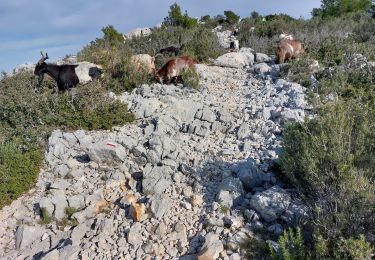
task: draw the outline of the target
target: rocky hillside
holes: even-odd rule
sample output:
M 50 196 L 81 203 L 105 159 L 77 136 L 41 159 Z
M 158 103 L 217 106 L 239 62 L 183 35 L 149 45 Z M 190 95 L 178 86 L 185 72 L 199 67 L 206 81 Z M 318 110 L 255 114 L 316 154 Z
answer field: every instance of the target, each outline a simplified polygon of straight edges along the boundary
M 73 132 L 53 131 L 45 155 L 45 163 L 40 172 L 36 187 L 0 211 L 0 256 L 5 259 L 177 259 L 244 259 L 246 250 L 240 244 L 250 238 L 258 240 L 277 238 L 285 229 L 308 217 L 308 211 L 292 190 L 285 189 L 281 180 L 270 169 L 273 160 L 277 159 L 281 148 L 281 133 L 286 122 L 303 120 L 308 109 L 303 86 L 279 78 L 280 67 L 268 56 L 243 48 L 239 52 L 229 53 L 216 59 L 214 66 L 196 65 L 200 78 L 200 90 L 196 91 L 179 86 L 154 84 L 141 86 L 130 93 L 112 97 L 128 103 L 131 111 L 136 115 L 136 123 L 106 131 L 86 132 L 82 130 Z

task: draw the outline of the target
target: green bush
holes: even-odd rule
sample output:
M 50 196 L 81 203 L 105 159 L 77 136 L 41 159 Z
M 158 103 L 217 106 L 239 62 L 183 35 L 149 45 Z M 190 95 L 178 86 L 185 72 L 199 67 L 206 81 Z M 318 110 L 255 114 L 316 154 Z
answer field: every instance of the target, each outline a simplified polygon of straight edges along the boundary
M 198 90 L 199 88 L 199 76 L 195 70 L 193 69 L 188 69 L 183 72 L 181 76 L 184 87 L 192 88 Z
M 365 237 L 362 235 L 357 239 L 351 238 L 347 239 L 343 239 L 339 240 L 337 250 L 335 253 L 336 258 L 339 259 L 370 259 L 373 255 L 373 249 L 369 243 L 365 241 Z
M 79 61 L 89 61 L 103 66 L 104 72 L 104 78 L 101 80 L 103 85 L 109 90 L 119 93 L 125 91 L 129 91 L 142 84 L 147 84 L 151 82 L 152 77 L 146 69 L 138 69 L 136 65 L 131 62 L 131 56 L 133 55 L 133 51 L 131 47 L 131 40 L 127 40 L 124 44 L 122 37 L 117 34 L 114 28 L 108 26 L 102 30 L 104 34 L 103 38 L 99 38 L 92 42 L 77 54 Z M 137 42 L 142 41 L 142 37 L 136 37 L 135 41 Z
M 34 185 L 44 156 L 44 146 L 50 132 L 58 127 L 68 130 L 81 128 L 89 130 L 100 129 L 109 129 L 116 125 L 122 125 L 134 120 L 133 114 L 129 113 L 126 105 L 109 97 L 104 88 L 97 81 L 76 88 L 61 94 L 51 94 L 52 90 L 48 88 L 48 84 L 56 84 L 52 81 L 46 81 L 40 94 L 33 91 L 36 81 L 31 73 L 21 73 L 14 76 L 3 78 L 0 82 L 0 160 L 0 208 L 14 200 Z
M 309 259 L 310 257 L 306 250 L 305 251 L 304 241 L 302 237 L 302 233 L 300 227 L 295 231 L 291 228 L 287 229 L 289 230 L 285 230 L 278 240 L 278 243 L 280 247 L 280 252 L 275 252 L 272 246 L 269 244 L 269 249 L 273 258 L 273 259 L 292 260 L 305 259 Z
M 332 257 L 334 250 L 337 246 L 336 241 L 338 237 L 347 239 L 353 236 L 358 236 L 364 232 L 374 235 L 372 228 L 365 231 L 363 227 L 374 227 L 375 223 L 373 216 L 375 207 L 375 187 L 372 182 L 375 170 L 375 136 L 372 131 L 374 127 L 375 111 L 373 101 L 356 99 L 349 97 L 351 99 L 343 101 L 341 97 L 337 103 L 328 103 L 317 110 L 318 115 L 316 119 L 309 120 L 302 124 L 292 125 L 287 128 L 284 134 L 284 149 L 280 161 L 283 172 L 289 183 L 297 187 L 300 192 L 305 196 L 306 201 L 314 211 L 314 224 L 313 229 L 315 233 L 321 235 L 323 239 L 327 240 L 327 246 Z
M 0 143 L 0 208 L 8 204 L 20 196 L 29 189 L 32 188 L 37 178 L 44 155 L 44 150 L 40 148 L 23 152 L 18 142 L 8 142 L 6 143 Z

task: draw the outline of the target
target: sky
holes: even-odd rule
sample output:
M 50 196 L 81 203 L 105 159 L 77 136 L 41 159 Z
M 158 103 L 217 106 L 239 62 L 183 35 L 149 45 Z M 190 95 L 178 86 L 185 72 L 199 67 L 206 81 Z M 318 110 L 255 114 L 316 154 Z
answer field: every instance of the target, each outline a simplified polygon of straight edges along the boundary
M 222 14 L 226 10 L 231 10 L 243 17 L 248 17 L 253 10 L 263 15 L 278 13 L 285 13 L 297 18 L 310 18 L 310 13 L 313 8 L 320 6 L 320 0 L 157 0 L 47 0 L 0 0 L 0 71 L 10 72 L 17 64 L 26 63 L 35 63 L 40 57 L 40 50 L 47 51 L 49 56 L 52 61 L 69 54 L 75 54 L 91 41 L 102 36 L 101 28 L 112 24 L 119 32 L 126 33 L 137 27 L 153 27 L 162 22 L 163 18 L 167 16 L 170 5 L 176 2 L 180 5 L 182 10 L 188 12 L 189 16 L 198 17 L 208 14 L 212 16 Z

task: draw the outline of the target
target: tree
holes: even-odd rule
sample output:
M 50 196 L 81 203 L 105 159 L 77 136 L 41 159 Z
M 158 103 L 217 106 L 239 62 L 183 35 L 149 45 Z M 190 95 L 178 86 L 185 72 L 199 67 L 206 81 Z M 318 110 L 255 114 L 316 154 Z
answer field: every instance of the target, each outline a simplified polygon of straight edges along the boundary
M 205 22 L 206 23 L 211 21 L 212 20 L 210 16 L 211 15 L 204 15 L 206 16 L 202 16 L 200 19 L 201 22 Z
M 116 30 L 112 25 L 105 26 L 107 27 L 102 28 L 102 31 L 104 35 L 104 40 L 112 44 L 118 43 L 119 42 L 123 42 L 123 35 Z
M 196 26 L 198 23 L 197 19 L 189 17 L 186 11 L 185 10 L 185 14 L 182 14 L 180 6 L 176 3 L 174 3 L 174 4 L 170 6 L 170 11 L 168 12 L 168 16 L 164 18 L 163 26 L 181 26 L 185 28 L 190 28 Z
M 370 0 L 322 0 L 321 3 L 321 7 L 319 8 L 314 8 L 311 13 L 313 17 L 320 16 L 325 17 L 329 17 L 331 16 L 336 17 L 341 16 L 348 13 L 364 11 L 368 10 L 372 5 L 372 1 Z
M 255 11 L 251 12 L 250 16 L 252 19 L 256 19 L 260 17 L 259 13 Z
M 234 24 L 238 22 L 240 18 L 241 17 L 237 15 L 232 11 L 224 11 L 224 14 L 226 18 L 226 22 L 230 24 Z

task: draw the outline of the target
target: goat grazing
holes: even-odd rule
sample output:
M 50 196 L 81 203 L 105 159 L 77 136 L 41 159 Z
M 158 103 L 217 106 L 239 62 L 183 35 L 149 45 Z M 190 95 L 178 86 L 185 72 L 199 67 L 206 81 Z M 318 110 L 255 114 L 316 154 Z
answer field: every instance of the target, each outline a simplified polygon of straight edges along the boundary
M 169 60 L 161 69 L 156 72 L 155 78 L 159 83 L 163 83 L 163 81 L 166 77 L 166 83 L 169 84 L 171 83 L 173 79 L 175 79 L 179 76 L 180 76 L 183 71 L 193 67 L 197 62 L 195 60 L 188 56 L 180 56 L 180 57 L 173 59 Z
M 276 63 L 280 63 L 279 64 L 283 63 L 287 60 L 295 58 L 304 53 L 304 47 L 302 42 L 298 40 L 294 40 L 284 39 L 278 43 L 276 54 Z
M 47 52 L 44 56 L 41 51 L 42 58 L 37 62 L 33 73 L 39 77 L 38 82 L 38 88 L 39 88 L 44 78 L 44 74 L 46 74 L 53 78 L 57 83 L 58 91 L 62 92 L 76 86 L 79 83 L 83 84 L 100 77 L 102 73 L 101 67 L 92 63 L 84 62 L 78 64 L 70 65 L 66 64 L 62 65 L 51 64 L 44 62 L 49 58 Z

